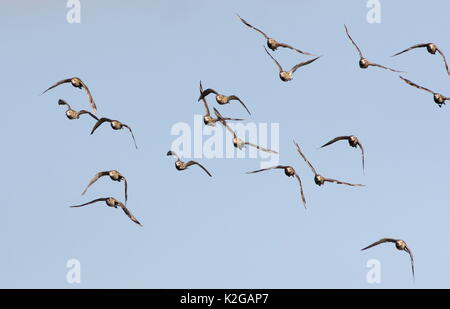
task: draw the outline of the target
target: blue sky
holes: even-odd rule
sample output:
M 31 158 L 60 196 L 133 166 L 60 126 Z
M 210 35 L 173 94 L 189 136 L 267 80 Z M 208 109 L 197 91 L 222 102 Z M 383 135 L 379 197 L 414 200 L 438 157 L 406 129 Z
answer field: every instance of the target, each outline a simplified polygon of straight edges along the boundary
M 132 5 L 122 1 L 81 1 L 81 24 L 66 23 L 66 1 L 46 0 L 39 1 L 5 0 L 0 3 L 2 68 L 0 76 L 2 107 L 2 167 L 3 209 L 0 224 L 3 253 L 0 257 L 0 288 L 446 288 L 450 287 L 449 207 L 450 130 L 448 106 L 438 107 L 429 94 L 404 84 L 395 73 L 376 68 L 359 69 L 357 52 L 345 35 L 344 22 L 368 60 L 409 72 L 404 77 L 449 96 L 450 91 L 441 58 L 419 49 L 391 59 L 392 54 L 419 42 L 435 42 L 450 58 L 449 21 L 441 16 L 450 9 L 447 1 L 381 1 L 381 24 L 368 24 L 366 1 L 258 1 L 134 1 Z M 194 114 L 203 114 L 203 108 L 197 101 L 199 79 L 207 86 L 240 96 L 252 112 L 250 118 L 238 104 L 220 107 L 223 114 L 259 123 L 279 123 L 280 133 L 280 163 L 294 166 L 302 179 L 309 209 L 305 210 L 299 201 L 297 183 L 279 171 L 250 175 L 244 173 L 259 168 L 259 159 L 198 159 L 214 174 L 211 179 L 195 166 L 184 172 L 175 171 L 174 160 L 165 155 L 175 137 L 170 134 L 172 126 L 180 121 L 193 125 Z M 88 108 L 85 92 L 64 84 L 41 97 L 40 93 L 59 79 L 79 75 L 90 87 L 100 115 L 118 119 L 132 126 L 139 148 L 135 150 L 128 132 L 102 127 L 92 136 L 88 135 L 94 122 L 86 117 L 70 122 L 57 102 L 61 97 L 77 109 Z M 275 38 L 324 57 L 296 72 L 293 81 L 281 83 L 275 65 L 263 50 L 264 38 L 238 21 L 236 13 Z M 72 210 L 68 206 L 111 195 L 123 200 L 123 185 L 101 178 L 84 197 L 80 195 L 90 178 L 100 170 L 118 169 L 129 179 L 129 208 L 142 223 L 142 228 L 132 223 L 121 211 L 99 204 Z M 328 184 L 315 186 L 311 172 L 296 152 L 291 140 L 299 142 L 306 155 L 322 175 L 367 185 L 357 188 Z M 403 238 L 415 253 L 417 281 L 412 281 L 408 256 L 389 243 L 361 253 L 360 249 L 383 237 Z M 342 142 L 323 149 L 318 148 L 334 136 L 356 134 L 366 149 L 366 173 L 362 173 L 359 151 Z M 309 58 L 281 48 L 273 54 L 286 68 Z M 66 262 L 73 257 L 81 262 L 81 284 L 68 284 Z M 369 284 L 366 280 L 368 259 L 381 261 L 381 284 Z

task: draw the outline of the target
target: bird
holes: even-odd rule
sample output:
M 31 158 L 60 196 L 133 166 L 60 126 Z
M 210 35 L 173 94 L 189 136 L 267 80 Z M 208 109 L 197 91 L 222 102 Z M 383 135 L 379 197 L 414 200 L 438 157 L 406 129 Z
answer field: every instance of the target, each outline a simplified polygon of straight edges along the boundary
M 244 24 L 250 28 L 255 30 L 263 35 L 267 41 L 267 46 L 273 51 L 277 50 L 278 47 L 288 48 L 298 52 L 305 55 L 314 56 L 316 56 L 308 52 L 303 51 L 293 47 L 290 45 L 283 43 L 278 42 L 274 39 L 267 36 L 264 32 L 248 23 L 247 21 L 242 18 L 237 14 L 239 18 Z
M 447 61 L 445 56 L 443 52 L 439 49 L 435 43 L 421 43 L 414 45 L 402 51 L 391 56 L 392 57 L 396 56 L 416 48 L 421 48 L 426 47 L 426 48 L 429 53 L 434 55 L 437 52 L 442 56 L 447 73 L 450 77 L 450 73 Z
M 412 274 L 414 279 L 414 260 L 413 255 L 406 242 L 400 239 L 386 238 L 380 239 L 382 240 L 377 241 L 370 245 L 360 250 L 362 251 L 386 242 L 395 243 L 396 248 L 399 250 L 407 252 L 409 254 L 411 262 Z
M 201 99 L 204 105 L 206 112 L 206 113 L 203 118 L 203 121 L 205 125 L 211 126 L 215 126 L 216 122 L 219 121 L 218 118 L 215 118 L 211 117 L 210 110 L 207 102 L 205 97 L 202 97 Z M 230 118 L 225 118 L 225 120 L 234 121 L 240 121 L 244 119 Z M 200 95 L 203 91 L 203 89 L 201 81 L 200 82 Z
M 202 100 L 203 99 L 207 96 L 212 93 L 215 94 L 217 103 L 221 105 L 227 104 L 231 102 L 229 101 L 235 100 L 239 101 L 246 110 L 250 116 L 251 114 L 249 110 L 240 98 L 234 95 L 227 96 L 222 94 L 220 94 L 215 90 L 211 88 L 207 89 L 202 91 L 198 99 L 198 101 Z
M 73 110 L 69 104 L 65 101 L 61 99 L 59 99 L 58 104 L 61 105 L 66 105 L 67 107 L 66 113 L 65 113 L 68 119 L 72 120 L 77 119 L 83 114 L 88 114 L 93 118 L 97 120 L 98 120 L 98 117 L 91 113 L 91 112 L 84 110 L 77 111 Z
M 107 197 L 105 198 L 99 198 L 86 203 L 80 205 L 70 206 L 72 208 L 81 207 L 98 202 L 103 201 L 105 202 L 107 206 L 116 208 L 118 207 L 122 208 L 122 209 L 125 213 L 132 221 L 141 226 L 143 226 L 142 225 L 132 214 L 123 203 L 112 197 Z
M 197 165 L 201 168 L 211 177 L 213 176 L 211 174 L 204 166 L 197 162 L 192 160 L 187 162 L 185 162 L 181 161 L 180 157 L 173 151 L 169 150 L 166 155 L 168 156 L 172 156 L 176 157 L 175 165 L 176 169 L 180 171 L 183 170 L 187 169 L 188 167 L 193 165 Z
M 321 148 L 325 147 L 334 143 L 340 140 L 348 140 L 349 145 L 352 147 L 356 148 L 359 146 L 360 150 L 361 148 L 362 158 L 362 162 L 363 172 L 364 170 L 364 150 L 362 145 L 359 141 L 357 137 L 353 135 L 349 135 L 351 136 L 340 136 L 333 139 L 321 146 Z
M 102 124 L 105 122 L 110 122 L 112 129 L 117 130 L 123 129 L 124 127 L 128 129 L 130 132 L 132 136 L 136 150 L 138 148 L 136 143 L 134 135 L 130 127 L 127 125 L 117 120 L 112 120 L 108 118 L 103 117 L 98 120 L 94 126 L 91 132 L 91 136 L 97 128 Z
M 99 172 L 92 178 L 87 186 L 81 195 L 84 195 L 90 186 L 95 183 L 98 179 L 104 176 L 109 176 L 111 180 L 120 182 L 122 181 L 124 182 L 125 190 L 125 204 L 127 203 L 128 195 L 127 191 L 128 185 L 126 178 L 119 172 L 116 170 L 108 170 L 110 171 L 105 171 Z
M 233 136 L 232 142 L 233 142 L 234 147 L 239 149 L 242 150 L 245 145 L 248 145 L 256 148 L 259 150 L 271 153 L 278 154 L 278 152 L 270 149 L 267 149 L 252 143 L 244 141 L 238 137 L 235 131 L 230 127 L 228 125 L 225 119 L 224 118 L 216 108 L 214 108 L 214 111 L 220 122 Z
M 349 33 L 346 25 L 344 25 L 346 33 L 348 37 L 357 50 L 359 54 L 360 58 L 359 63 L 359 67 L 363 69 L 365 69 L 369 67 L 370 66 L 374 66 L 379 67 L 394 72 L 401 73 L 405 73 L 402 71 L 400 71 L 384 66 L 368 61 L 363 55 L 361 51 L 352 38 Z
M 293 79 L 293 75 L 296 70 L 301 67 L 309 64 L 320 58 L 320 56 L 314 58 L 301 63 L 297 64 L 288 71 L 284 71 L 280 64 L 279 63 L 268 51 L 264 46 L 266 53 L 270 56 L 277 66 L 279 70 L 279 77 L 282 81 L 286 82 L 291 80 Z
M 433 94 L 433 98 L 435 103 L 438 104 L 439 107 L 442 107 L 443 103 L 445 106 L 445 102 L 448 100 L 450 100 L 450 98 L 426 88 L 418 85 L 407 79 L 401 76 L 398 77 L 408 84 L 419 89 L 421 89 Z
M 329 178 L 326 178 L 319 174 L 318 174 L 316 170 L 302 152 L 298 144 L 294 141 L 294 143 L 296 146 L 297 150 L 300 155 L 311 169 L 313 172 L 315 176 L 314 177 L 314 182 L 319 186 L 323 185 L 325 182 L 329 182 L 333 183 L 342 184 L 350 186 L 365 186 L 361 184 L 353 184 Z
M 62 84 L 67 83 L 71 83 L 73 87 L 79 88 L 80 89 L 84 88 L 87 93 L 91 107 L 93 111 L 94 115 L 96 115 L 97 109 L 96 105 L 89 89 L 87 86 L 80 78 L 76 77 L 72 77 L 67 79 L 61 80 L 56 83 L 50 87 L 41 94 L 43 94 L 52 89 Z
M 304 194 L 302 183 L 302 182 L 299 176 L 296 172 L 294 168 L 291 166 L 277 165 L 279 166 L 275 166 L 267 168 L 257 170 L 249 172 L 246 173 L 249 174 L 261 172 L 276 169 L 283 169 L 286 176 L 290 177 L 294 177 L 298 180 L 300 187 L 301 199 L 306 210 L 306 200 Z

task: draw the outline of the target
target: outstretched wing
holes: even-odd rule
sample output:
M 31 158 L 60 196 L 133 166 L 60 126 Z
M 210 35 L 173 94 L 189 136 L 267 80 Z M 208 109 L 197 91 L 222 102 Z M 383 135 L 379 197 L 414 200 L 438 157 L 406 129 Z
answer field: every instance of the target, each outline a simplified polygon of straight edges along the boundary
M 100 178 L 104 176 L 105 176 L 109 175 L 109 171 L 101 171 L 103 172 L 98 172 L 90 181 L 84 191 L 83 191 L 81 195 L 84 195 L 87 191 L 89 187 L 93 184 Z
M 80 110 L 78 113 L 79 116 L 83 114 L 89 114 L 90 116 L 98 121 L 98 117 L 91 113 L 91 112 L 84 110 Z
M 218 110 L 215 107 L 213 108 L 216 116 L 221 124 L 235 137 L 236 137 L 236 132 L 230 127 L 228 125 L 224 117 L 222 117 L 222 116 Z
M 363 58 L 363 55 L 361 51 L 352 38 L 349 33 L 346 25 L 344 25 L 346 33 L 348 37 L 351 41 L 353 45 L 354 45 L 357 50 L 359 54 L 360 58 Z
M 230 95 L 232 96 L 229 96 L 229 100 L 236 100 L 240 102 L 249 114 L 250 115 L 251 115 L 250 111 L 248 109 L 245 104 L 244 104 L 240 98 L 234 95 Z
M 138 146 L 137 146 L 135 138 L 132 130 L 128 125 L 124 124 L 122 125 L 127 128 L 130 132 L 132 136 L 134 143 L 136 149 L 138 149 Z
M 340 140 L 347 140 L 351 137 L 349 136 L 340 136 L 338 137 L 337 137 L 333 139 L 321 146 L 321 148 L 325 147 L 334 143 Z
M 338 180 L 329 178 L 324 178 L 324 181 L 333 183 L 346 185 L 351 186 L 363 186 L 365 185 L 359 184 L 354 184 Z
M 125 204 L 127 203 L 128 195 L 128 185 L 127 180 L 123 175 L 122 178 L 124 182 L 125 198 Z
M 169 150 L 166 155 L 169 156 L 174 156 L 178 159 L 176 160 L 180 160 L 180 158 L 177 153 L 176 153 L 173 151 Z
M 91 204 L 101 201 L 105 201 L 108 199 L 106 198 L 100 198 L 93 200 L 87 203 L 81 204 L 82 205 L 69 206 L 72 208 L 77 207 L 81 207 Z
M 268 55 L 270 56 L 277 66 L 280 72 L 284 71 L 283 70 L 283 69 L 276 59 L 271 55 L 265 47 L 264 48 L 265 50 Z
M 257 149 L 262 151 L 271 153 L 278 154 L 278 152 L 267 148 L 262 147 L 258 145 L 248 142 L 244 142 L 244 144 L 257 148 Z
M 199 101 L 204 98 L 208 95 L 212 93 L 216 94 L 217 96 L 218 92 L 211 88 L 209 88 L 201 92 L 200 97 L 199 95 L 198 101 Z
M 248 23 L 247 21 L 242 18 L 237 14 L 237 15 L 239 18 L 244 24 L 252 29 L 253 29 L 257 31 L 263 35 L 266 39 L 270 39 L 269 38 L 264 32 Z
M 411 264 L 413 279 L 415 278 L 414 263 L 414 259 L 413 255 L 411 251 L 407 246 L 405 249 L 405 250 L 409 255 L 410 256 Z
M 388 238 L 384 238 L 380 240 L 375 242 L 368 246 L 360 250 L 362 251 L 378 245 L 383 243 L 388 242 L 395 243 L 396 241 L 396 239 Z
M 365 165 L 364 150 L 364 149 L 361 143 L 360 144 L 359 140 L 357 144 L 361 150 L 362 159 L 362 163 L 363 171 L 364 172 Z
M 127 208 L 123 203 L 119 202 L 118 204 L 122 209 L 127 216 L 134 222 L 139 225 L 142 226 L 142 225 L 134 216 Z
M 430 93 L 434 94 L 434 92 L 429 89 L 426 88 L 418 85 L 407 79 L 402 77 L 403 76 L 399 76 L 400 80 L 401 79 L 408 84 L 419 89 L 424 90 Z
M 442 56 L 445 66 L 446 69 L 449 76 L 450 76 L 450 73 L 447 61 L 445 56 L 443 52 L 438 48 L 437 49 L 438 53 Z
M 303 62 L 300 63 L 295 65 L 290 71 L 293 73 L 299 68 L 303 66 L 307 65 L 315 61 L 321 57 L 319 55 L 318 57 L 311 59 L 307 61 Z
M 302 54 L 311 56 L 315 56 L 315 55 L 308 52 L 303 51 L 296 48 L 290 45 L 283 43 L 278 43 L 278 46 L 291 49 L 296 51 Z
M 401 71 L 390 68 L 382 65 L 370 62 L 369 61 L 368 65 L 371 66 L 379 67 L 393 72 L 402 73 L 406 73 L 403 71 Z
M 93 113 L 96 114 L 97 108 L 91 93 L 89 89 L 85 83 L 80 79 L 79 79 L 83 88 L 85 89 L 88 95 L 89 100 L 92 110 L 93 108 Z
M 306 200 L 304 194 L 302 183 L 300 178 L 296 173 L 295 176 L 298 181 L 300 186 L 301 198 L 305 208 L 306 210 Z
M 61 99 L 59 99 L 58 102 L 59 105 L 66 105 L 70 110 L 71 108 L 71 107 L 65 100 Z
M 402 51 L 391 56 L 392 57 L 396 56 L 411 50 L 416 48 L 420 48 L 425 47 L 430 43 L 419 43 L 421 44 L 417 44 L 410 47 Z
M 210 116 L 210 112 L 208 104 L 205 98 L 203 96 L 202 98 L 203 89 L 201 81 L 200 82 L 200 96 L 206 110 L 206 116 Z
M 276 169 L 282 169 L 286 168 L 286 166 L 278 165 L 279 166 L 275 166 L 267 168 L 257 170 L 253 171 L 247 172 L 247 174 L 257 173 L 259 172 L 271 170 Z
M 69 79 L 66 79 L 59 81 L 47 89 L 41 94 L 43 94 L 52 89 L 62 84 L 71 82 L 71 78 L 67 78 Z
M 195 161 L 190 161 L 186 162 L 186 165 L 187 167 L 193 165 L 197 165 L 201 168 L 211 177 L 212 177 L 212 176 L 208 170 L 202 165 L 199 163 Z
M 318 174 L 315 169 L 306 157 L 302 152 L 298 144 L 294 141 L 294 143 L 296 146 L 298 152 L 301 156 L 311 169 L 316 176 Z
M 97 128 L 102 124 L 105 122 L 112 122 L 112 120 L 108 118 L 100 118 L 95 124 L 90 134 L 92 135 Z

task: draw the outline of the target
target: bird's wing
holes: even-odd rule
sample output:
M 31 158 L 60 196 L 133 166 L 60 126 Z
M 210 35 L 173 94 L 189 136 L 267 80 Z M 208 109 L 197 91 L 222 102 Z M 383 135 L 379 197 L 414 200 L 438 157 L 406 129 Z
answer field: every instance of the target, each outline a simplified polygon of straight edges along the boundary
M 267 148 L 262 147 L 258 145 L 248 142 L 243 142 L 247 145 L 257 148 L 257 149 L 262 151 L 271 153 L 278 154 L 278 152 Z
M 99 126 L 105 122 L 112 122 L 112 120 L 108 118 L 106 118 L 102 117 L 104 118 L 100 118 L 95 124 L 90 134 L 92 135 L 94 132 Z
M 434 92 L 429 89 L 426 88 L 418 85 L 407 79 L 402 77 L 403 76 L 399 76 L 400 80 L 401 79 L 408 84 L 419 89 L 424 90 L 430 93 L 434 94 Z
M 203 102 L 206 112 L 206 116 L 210 116 L 210 110 L 207 102 L 205 98 L 206 97 L 202 97 L 203 89 L 201 81 L 200 82 L 200 95 L 201 99 Z
M 304 194 L 302 183 L 300 178 L 296 173 L 295 176 L 298 181 L 300 186 L 301 198 L 305 208 L 306 210 L 306 200 Z
M 406 49 L 391 56 L 392 57 L 399 55 L 403 53 L 411 50 L 417 48 L 425 47 L 430 43 L 419 43 L 421 44 L 417 44 L 410 47 Z
M 450 73 L 447 61 L 445 56 L 443 52 L 438 48 L 437 49 L 438 53 L 442 56 L 445 66 L 446 69 L 449 76 L 450 76 Z
M 371 66 L 379 67 L 393 72 L 402 73 L 406 73 L 403 71 L 401 71 L 390 68 L 382 65 L 370 62 L 369 61 L 368 65 Z
M 81 195 L 84 195 L 87 191 L 90 186 L 96 182 L 99 178 L 104 176 L 109 175 L 109 171 L 101 171 L 103 172 L 98 172 L 90 181 L 85 189 L 82 193 Z
M 292 46 L 285 43 L 278 43 L 279 46 L 282 47 L 291 49 L 296 51 L 302 54 L 311 56 L 315 56 L 315 55 L 308 52 L 303 51 L 296 48 Z
M 69 79 L 66 79 L 59 81 L 47 89 L 41 94 L 43 94 L 52 89 L 62 84 L 66 83 L 71 82 L 71 78 L 67 78 Z
M 91 93 L 89 89 L 85 83 L 80 79 L 81 84 L 82 86 L 86 91 L 88 95 L 89 101 L 94 114 L 96 114 L 97 108 Z
M 410 256 L 411 264 L 413 278 L 415 278 L 414 263 L 414 259 L 413 255 L 411 251 L 407 246 L 405 249 L 405 250 L 409 255 Z
M 279 166 L 275 166 L 267 168 L 257 170 L 253 171 L 247 172 L 247 174 L 257 173 L 259 172 L 271 170 L 276 169 L 282 169 L 286 168 L 286 166 L 278 165 Z
M 134 216 L 127 208 L 123 203 L 119 202 L 118 204 L 122 209 L 127 216 L 134 222 L 139 225 L 142 226 L 142 225 Z
M 395 243 L 396 241 L 396 239 L 388 238 L 384 238 L 380 240 L 375 242 L 368 246 L 360 250 L 362 251 L 378 245 L 383 243 L 388 242 Z
M 346 25 L 344 25 L 346 33 L 348 37 L 351 41 L 353 45 L 354 45 L 358 52 L 360 57 L 363 58 L 363 55 L 361 51 L 350 35 L 349 33 Z
M 123 175 L 122 178 L 124 182 L 125 198 L 125 204 L 127 203 L 128 195 L 128 184 L 127 180 Z
M 329 141 L 320 147 L 322 148 L 332 144 L 340 140 L 347 140 L 351 137 L 349 136 L 341 136 L 337 137 Z
M 79 205 L 71 206 L 69 206 L 73 208 L 76 207 L 80 207 L 95 203 L 101 201 L 105 201 L 108 199 L 106 198 L 100 198 L 93 200 L 89 202 Z
M 71 108 L 71 107 L 65 100 L 61 99 L 59 99 L 58 102 L 59 105 L 66 105 L 70 110 Z
M 224 117 L 222 117 L 222 116 L 218 110 L 215 107 L 213 108 L 216 116 L 221 124 L 235 137 L 237 136 L 235 131 L 230 127 L 228 125 Z
M 212 177 L 212 176 L 208 170 L 202 165 L 199 163 L 195 161 L 191 161 L 193 160 L 186 162 L 186 165 L 187 167 L 193 165 L 197 165 L 201 168 L 211 177 Z
M 135 137 L 132 130 L 128 125 L 124 124 L 122 125 L 127 128 L 130 132 L 132 136 L 134 143 L 136 149 L 138 149 L 137 143 L 136 142 Z
M 302 152 L 298 144 L 294 141 L 294 143 L 296 146 L 296 148 L 298 152 L 301 156 L 311 169 L 316 176 L 318 174 L 315 169 L 306 157 Z
M 242 22 L 247 26 L 257 31 L 263 35 L 266 39 L 270 39 L 269 38 L 264 32 L 248 23 L 247 21 L 242 18 L 237 14 L 237 15 Z
M 357 144 L 361 150 L 362 158 L 362 164 L 363 170 L 364 172 L 365 164 L 364 149 L 361 143 L 358 140 L 358 144 Z
M 284 71 L 283 70 L 283 69 L 279 63 L 268 51 L 264 46 L 264 48 L 265 50 L 268 55 L 270 56 L 277 66 L 280 72 Z
M 176 160 L 180 160 L 180 158 L 177 153 L 176 153 L 173 151 L 169 150 L 166 155 L 169 156 L 174 156 L 178 159 Z
M 240 98 L 234 95 L 230 95 L 232 96 L 229 96 L 229 100 L 236 100 L 240 102 L 249 114 L 250 115 L 251 115 L 250 111 L 248 109 L 245 104 L 244 104 Z
M 299 68 L 303 66 L 307 65 L 315 61 L 321 57 L 319 55 L 318 57 L 311 59 L 307 61 L 303 62 L 300 63 L 295 65 L 290 71 L 293 73 Z
M 96 116 L 92 113 L 88 111 L 84 110 L 80 110 L 78 113 L 79 116 L 83 114 L 89 114 L 90 116 L 98 121 L 99 120 L 97 116 Z
M 216 94 L 217 96 L 218 94 L 218 92 L 211 88 L 209 88 L 201 92 L 200 97 L 199 95 L 198 101 L 199 101 L 204 98 L 208 95 L 212 93 Z
M 324 181 L 333 183 L 346 185 L 351 186 L 363 186 L 365 185 L 359 184 L 354 184 L 338 180 L 329 178 L 324 178 Z

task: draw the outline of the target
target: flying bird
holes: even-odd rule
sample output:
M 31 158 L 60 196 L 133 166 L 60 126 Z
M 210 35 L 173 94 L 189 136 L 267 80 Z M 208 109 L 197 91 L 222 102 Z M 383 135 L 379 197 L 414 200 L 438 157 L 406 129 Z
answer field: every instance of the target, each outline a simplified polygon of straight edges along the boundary
M 302 152 L 298 144 L 294 141 L 294 143 L 296 146 L 298 152 L 311 169 L 315 175 L 314 178 L 315 183 L 319 186 L 323 185 L 325 182 L 329 182 L 333 183 L 342 184 L 350 186 L 365 186 L 361 184 L 353 184 L 329 178 L 326 178 L 317 173 L 316 169 L 315 169 L 309 161 Z
M 279 166 L 275 166 L 258 170 L 247 172 L 247 174 L 249 174 L 261 172 L 276 169 L 283 169 L 286 176 L 290 177 L 294 177 L 298 180 L 300 187 L 301 199 L 303 203 L 305 208 L 306 208 L 306 200 L 304 194 L 302 183 L 300 178 L 293 167 L 289 166 L 277 165 Z
M 411 251 L 407 245 L 405 241 L 398 239 L 388 238 L 384 238 L 360 250 L 362 251 L 386 242 L 395 243 L 396 248 L 399 250 L 407 252 L 409 254 L 411 262 L 412 274 L 414 279 L 414 260 L 413 255 Z
M 79 88 L 80 89 L 84 88 L 87 93 L 89 100 L 91 106 L 94 114 L 96 114 L 97 109 L 93 98 L 89 89 L 86 85 L 80 78 L 76 77 L 71 77 L 73 78 L 70 78 L 59 81 L 55 84 L 50 87 L 41 94 L 43 94 L 52 89 L 62 84 L 67 83 L 71 83 L 73 87 Z
M 121 173 L 116 170 L 111 170 L 109 171 L 105 171 L 99 172 L 92 178 L 87 186 L 81 195 L 84 195 L 90 186 L 95 183 L 98 179 L 104 176 L 109 176 L 111 180 L 120 182 L 122 181 L 124 182 L 125 192 L 125 205 L 127 202 L 128 194 L 127 192 L 128 184 L 126 179 Z
M 142 226 L 142 225 L 132 214 L 123 203 L 119 201 L 112 197 L 108 197 L 106 198 L 100 198 L 96 199 L 84 204 L 72 206 L 69 206 L 73 208 L 80 207 L 81 207 L 98 202 L 103 201 L 105 202 L 107 206 L 116 208 L 118 207 L 122 208 L 122 209 L 127 216 L 134 222 L 139 225 Z
M 359 63 L 360 68 L 365 69 L 369 67 L 370 66 L 374 66 L 379 67 L 384 69 L 389 70 L 393 72 L 404 73 L 403 71 L 400 71 L 387 67 L 368 61 L 363 55 L 361 51 L 354 41 L 350 35 L 346 26 L 347 25 L 344 25 L 346 33 L 348 37 L 357 50 L 359 54 L 360 58 Z
M 204 105 L 206 111 L 205 112 L 203 119 L 204 124 L 210 126 L 215 126 L 216 122 L 219 121 L 218 118 L 215 118 L 211 117 L 210 110 L 207 102 L 205 97 L 202 97 L 201 99 Z M 240 121 L 244 119 L 230 118 L 225 118 L 225 120 L 234 121 Z M 200 94 L 202 94 L 203 90 L 202 84 L 200 80 Z
M 244 141 L 238 137 L 235 131 L 230 127 L 228 125 L 225 119 L 224 118 L 216 108 L 214 108 L 214 111 L 220 122 L 233 136 L 232 142 L 233 142 L 234 147 L 239 149 L 242 150 L 244 146 L 248 145 L 256 148 L 259 150 L 271 153 L 279 154 L 275 151 L 270 149 L 264 148 L 255 144 L 248 142 Z
M 58 104 L 61 105 L 66 105 L 67 107 L 66 113 L 65 113 L 68 119 L 72 120 L 75 119 L 79 119 L 79 117 L 83 114 L 87 114 L 91 116 L 93 118 L 97 120 L 99 119 L 95 116 L 95 115 L 88 111 L 84 110 L 77 111 L 73 110 L 69 104 L 65 101 L 61 99 L 59 99 Z
M 325 147 L 334 143 L 341 140 L 347 140 L 350 146 L 356 148 L 359 146 L 360 150 L 361 148 L 362 158 L 362 166 L 364 171 L 364 150 L 362 145 L 359 141 L 357 137 L 353 135 L 350 136 L 340 136 L 335 138 L 331 140 L 325 144 L 321 146 L 321 148 Z
M 435 103 L 440 107 L 448 100 L 450 100 L 450 98 L 426 88 L 418 85 L 407 79 L 402 77 L 403 76 L 399 76 L 400 78 L 401 79 L 408 84 L 419 89 L 424 90 L 428 92 L 433 94 L 433 98 Z
M 264 48 L 266 52 L 272 59 L 275 63 L 279 70 L 279 77 L 282 81 L 286 82 L 291 80 L 293 79 L 293 75 L 297 69 L 301 67 L 309 64 L 320 58 L 320 56 L 317 57 L 301 63 L 297 64 L 288 71 L 284 71 L 283 69 L 277 60 L 269 53 L 265 47 Z
M 421 43 L 412 46 L 400 52 L 393 55 L 391 56 L 393 57 L 401 54 L 416 48 L 421 48 L 426 47 L 426 48 L 429 53 L 434 55 L 437 52 L 442 56 L 446 70 L 449 76 L 450 76 L 450 73 L 447 61 L 445 56 L 443 52 L 439 49 L 435 43 Z
M 264 36 L 267 41 L 267 46 L 273 51 L 277 50 L 278 47 L 288 48 L 298 52 L 302 54 L 313 56 L 315 56 L 314 55 L 308 52 L 302 51 L 287 44 L 278 42 L 274 39 L 267 36 L 264 32 L 248 23 L 247 21 L 242 18 L 237 14 L 239 18 L 244 24 L 250 28 L 255 30 Z
M 239 101 L 246 110 L 247 111 L 249 115 L 251 115 L 250 111 L 248 109 L 241 99 L 237 96 L 233 95 L 228 96 L 220 94 L 215 90 L 211 88 L 208 88 L 208 89 L 201 91 L 201 93 L 198 99 L 198 101 L 202 100 L 203 99 L 207 96 L 212 93 L 215 94 L 217 103 L 222 105 L 230 103 L 230 101 L 234 100 Z
M 134 135 L 130 127 L 127 125 L 117 120 L 112 120 L 108 118 L 100 118 L 96 123 L 93 128 L 91 132 L 91 136 L 97 128 L 102 124 L 105 122 L 110 122 L 112 129 L 117 130 L 123 129 L 124 127 L 128 129 L 130 132 L 132 136 L 136 150 L 138 148 L 136 143 Z
M 187 162 L 185 162 L 181 161 L 180 157 L 173 151 L 168 151 L 166 155 L 168 156 L 172 156 L 176 157 L 175 165 L 176 169 L 180 171 L 183 170 L 187 169 L 188 167 L 193 165 L 197 165 L 201 168 L 211 177 L 213 176 L 210 173 L 204 166 L 197 162 L 192 160 Z

